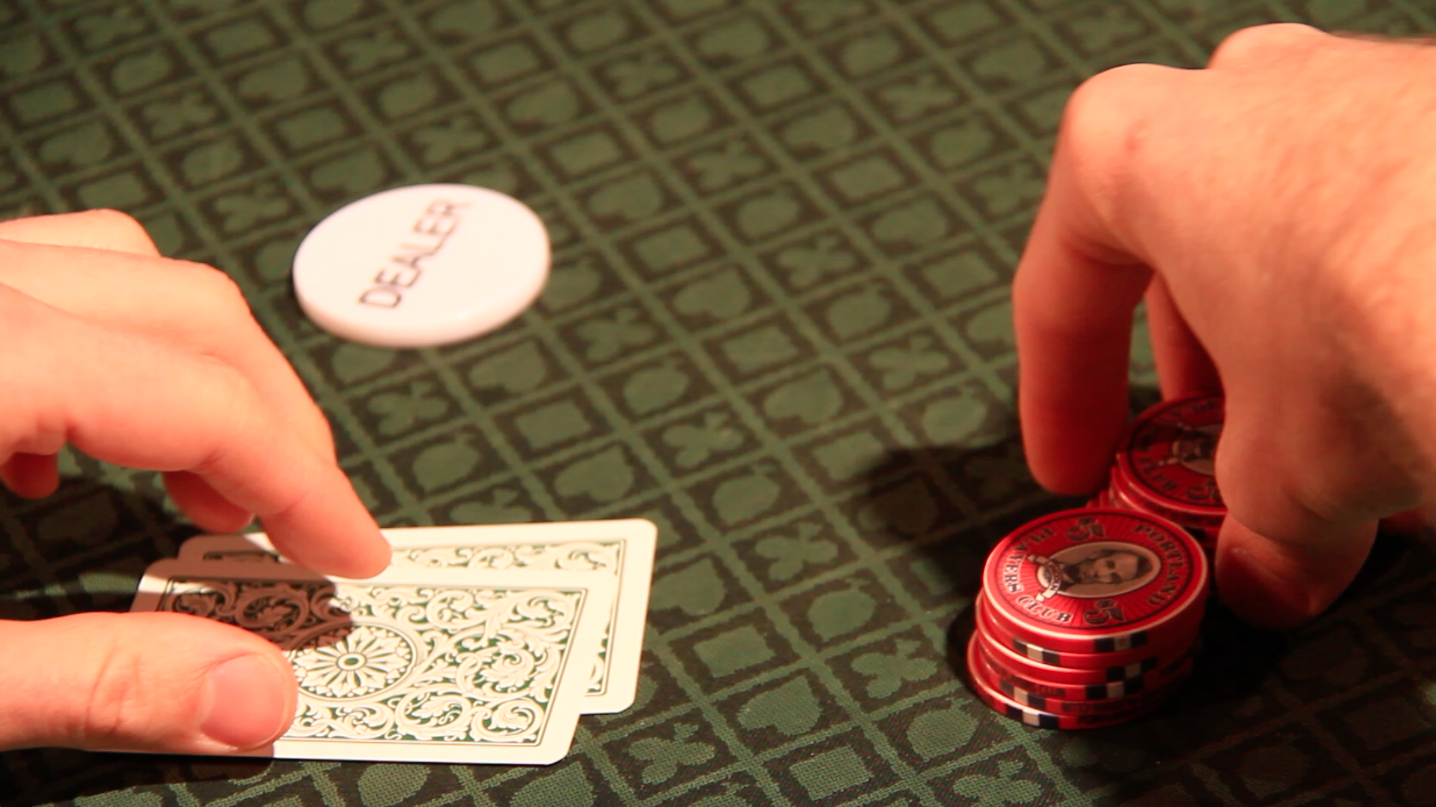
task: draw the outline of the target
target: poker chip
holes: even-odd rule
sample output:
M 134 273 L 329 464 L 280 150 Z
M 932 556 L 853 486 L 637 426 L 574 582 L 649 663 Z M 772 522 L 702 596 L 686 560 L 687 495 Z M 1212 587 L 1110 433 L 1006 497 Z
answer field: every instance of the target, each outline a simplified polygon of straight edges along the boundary
M 1205 553 L 1189 534 L 1167 520 L 1145 513 L 1108 507 L 1063 511 L 1030 522 L 1002 540 L 989 555 L 983 572 L 983 588 L 993 620 L 1008 626 L 1012 634 L 1023 641 L 1060 653 L 1114 653 L 1149 644 L 1165 646 L 1188 630 L 1204 606 L 1209 574 Z M 1102 666 L 1125 666 L 1119 662 Z
M 1135 508 L 1163 516 L 1183 527 L 1212 533 L 1214 537 L 1226 515 L 1226 508 L 1215 480 L 1214 456 L 1224 419 L 1224 400 L 1220 395 L 1168 400 L 1141 413 L 1128 428 L 1116 454 L 1110 495 L 1113 499 L 1124 498 Z
M 1163 637 L 1162 644 L 1147 644 L 1147 632 L 1135 634 L 1139 640 L 1135 645 L 1124 642 L 1110 650 L 1088 653 L 1052 650 L 1018 637 L 1009 626 L 994 618 L 994 611 L 985 605 L 986 596 L 980 596 L 976 603 L 976 620 L 990 640 L 1032 661 L 1053 666 L 1076 669 L 1104 669 L 1145 664 L 1149 658 L 1156 658 L 1158 664 L 1182 656 L 1195 639 L 1200 622 L 1196 620 L 1188 620 L 1191 626 L 1182 628 L 1181 633 Z
M 1132 709 L 1103 714 L 1089 713 L 1067 714 L 1056 714 L 1024 705 L 1005 694 L 982 675 L 982 667 L 975 657 L 977 644 L 982 639 L 979 632 L 969 642 L 967 654 L 971 687 L 974 693 L 996 711 L 1008 717 L 1034 727 L 1054 729 L 1072 729 L 1095 728 L 1118 724 L 1151 710 L 1159 701 L 1151 703 L 1134 703 Z
M 1157 706 L 1184 682 L 1185 676 L 1190 674 L 1192 663 L 1187 662 L 1172 681 L 1165 686 L 1107 699 L 1070 700 L 1041 695 L 1022 689 L 1009 680 L 990 678 L 987 683 L 994 686 L 1009 699 L 1025 707 L 1057 715 L 1101 715 L 1106 716 L 1138 714 Z
M 988 634 L 979 629 L 978 633 L 983 651 L 998 665 L 1028 679 L 1062 685 L 1088 686 L 1116 682 L 1143 676 L 1163 666 L 1162 659 L 1152 656 L 1133 663 L 1103 668 L 1066 668 L 1032 660 L 994 641 Z
M 1211 585 L 1211 560 L 1226 511 L 1214 474 L 1214 455 L 1224 418 L 1224 399 L 1210 396 L 1167 401 L 1140 414 L 1124 434 L 1113 463 L 1108 487 L 1091 497 L 1084 508 L 1053 513 L 1027 523 L 1000 541 L 988 556 L 974 607 L 975 630 L 966 649 L 973 692 L 997 711 L 1032 726 L 1067 729 L 1113 725 L 1151 710 L 1179 689 L 1192 669 Z
M 1194 654 L 1190 652 L 1171 664 L 1134 677 L 1116 681 L 1082 685 L 1052 683 L 1025 677 L 1002 666 L 987 653 L 981 642 L 975 642 L 977 650 L 976 659 L 993 679 L 1032 694 L 1068 701 L 1091 700 L 1110 700 L 1136 695 L 1159 688 L 1185 674 L 1192 667 Z

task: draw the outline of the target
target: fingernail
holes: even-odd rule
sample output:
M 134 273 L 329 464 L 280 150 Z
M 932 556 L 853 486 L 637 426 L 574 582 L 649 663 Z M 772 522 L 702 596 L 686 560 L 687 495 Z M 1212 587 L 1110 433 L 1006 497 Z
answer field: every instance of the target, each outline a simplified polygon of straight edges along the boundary
M 200 723 L 201 732 L 216 742 L 243 750 L 266 744 L 278 737 L 288 727 L 282 723 L 288 718 L 289 673 L 261 656 L 248 655 L 231 659 L 211 669 L 206 680 L 208 711 Z

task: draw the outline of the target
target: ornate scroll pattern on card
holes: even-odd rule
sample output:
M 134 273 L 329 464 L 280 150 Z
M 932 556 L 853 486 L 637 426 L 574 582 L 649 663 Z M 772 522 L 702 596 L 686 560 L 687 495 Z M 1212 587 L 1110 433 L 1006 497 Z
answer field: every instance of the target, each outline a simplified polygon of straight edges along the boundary
M 480 546 L 440 546 L 399 549 L 394 552 L 394 564 L 399 565 L 415 565 L 431 568 L 464 568 L 498 570 L 519 568 L 550 571 L 586 571 L 607 570 L 616 575 L 621 571 L 623 541 L 565 541 L 548 544 L 527 544 Z
M 300 704 L 289 739 L 395 740 L 536 745 L 540 743 L 586 594 L 583 590 L 531 589 L 471 589 L 422 585 L 342 585 L 316 581 L 231 581 L 175 579 L 164 594 L 159 609 L 194 614 L 258 632 L 282 647 L 292 662 L 300 685 Z
M 617 576 L 622 569 L 624 541 L 565 541 L 548 544 L 517 544 L 511 545 L 418 547 L 395 550 L 393 562 L 397 565 L 415 565 L 431 568 L 464 568 L 498 570 L 521 568 L 548 571 L 589 571 L 606 570 Z M 603 630 L 598 653 L 591 672 L 588 693 L 600 696 L 606 692 L 612 629 L 615 619 L 611 616 Z

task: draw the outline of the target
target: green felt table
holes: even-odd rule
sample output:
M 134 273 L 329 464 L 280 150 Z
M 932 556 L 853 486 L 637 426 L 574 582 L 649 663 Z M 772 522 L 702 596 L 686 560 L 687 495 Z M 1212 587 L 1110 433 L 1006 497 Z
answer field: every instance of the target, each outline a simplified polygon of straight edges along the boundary
M 167 254 L 210 263 L 231 274 L 332 420 L 342 464 L 383 526 L 648 517 L 662 530 L 638 703 L 624 714 L 583 718 L 570 756 L 548 768 L 170 758 L 37 750 L 0 754 L 0 805 L 330 807 L 675 805 L 1436 804 L 1436 612 L 1428 598 L 1436 562 L 1424 542 L 1385 541 L 1352 595 L 1314 625 L 1288 635 L 1261 635 L 1214 615 L 1199 672 L 1174 704 L 1126 726 L 1077 734 L 1032 730 L 989 712 L 966 691 L 958 647 L 987 548 L 1015 523 L 1068 503 L 1043 494 L 1028 477 L 1016 435 L 1008 282 L 1039 198 L 1063 101 L 1085 76 L 1134 60 L 1196 67 L 1229 31 L 1258 22 L 1301 19 L 1330 28 L 1402 34 L 1436 31 L 1436 10 L 1422 0 L 247 0 L 5 0 L 0 5 L 0 213 L 7 216 L 111 206 L 138 216 Z M 554 246 L 553 279 L 536 306 L 502 331 L 455 347 L 393 352 L 344 343 L 317 330 L 299 312 L 286 277 L 298 239 L 330 210 L 379 189 L 425 181 L 474 183 L 517 195 L 545 218 Z M 63 491 L 44 502 L 0 502 L 0 617 L 29 619 L 84 610 L 125 610 L 141 570 L 193 532 L 166 504 L 154 477 L 66 455 Z M 1151 399 L 1152 369 L 1139 329 L 1133 368 L 1139 402 Z

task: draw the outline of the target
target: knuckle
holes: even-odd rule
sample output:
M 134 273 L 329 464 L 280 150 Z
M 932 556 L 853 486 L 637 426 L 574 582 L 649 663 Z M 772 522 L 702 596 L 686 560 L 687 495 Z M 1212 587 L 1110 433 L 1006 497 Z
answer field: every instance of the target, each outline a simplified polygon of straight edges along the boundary
M 158 255 L 158 251 L 146 228 L 134 217 L 122 211 L 106 208 L 85 211 L 77 215 L 83 217 L 86 226 L 94 228 L 106 234 L 105 242 L 115 245 L 125 251 L 141 254 Z
M 1298 23 L 1273 23 L 1240 29 L 1227 36 L 1214 51 L 1208 65 L 1213 68 L 1258 63 L 1287 55 L 1294 48 L 1320 34 L 1317 29 Z
M 146 694 L 146 675 L 138 655 L 110 638 L 117 635 L 117 631 L 91 629 L 85 634 L 94 638 L 87 649 L 94 671 L 88 678 L 89 690 L 76 700 L 84 706 L 71 716 L 73 721 L 66 732 L 82 747 L 128 746 L 137 739 L 153 736 L 152 714 Z M 121 617 L 111 614 L 88 614 L 86 620 L 92 622 Z
M 209 300 L 211 305 L 228 312 L 243 312 L 247 315 L 249 311 L 249 306 L 242 290 L 236 281 L 223 271 L 200 264 L 192 264 L 197 270 L 196 276 L 202 294 Z
M 1103 71 L 1082 83 L 1068 100 L 1058 137 L 1058 150 L 1064 153 L 1085 196 L 1096 201 L 1099 209 L 1110 215 L 1123 206 L 1120 200 L 1126 196 L 1137 163 L 1141 160 L 1146 133 L 1151 123 L 1150 99 L 1170 86 L 1174 71 L 1170 68 L 1147 64 L 1130 64 Z
M 196 294 L 195 310 L 202 313 L 199 319 L 209 330 L 223 335 L 223 339 L 233 339 L 235 335 L 247 332 L 258 327 L 243 291 L 234 279 L 220 270 L 200 264 L 191 264 L 195 270 L 190 276 L 196 284 Z

